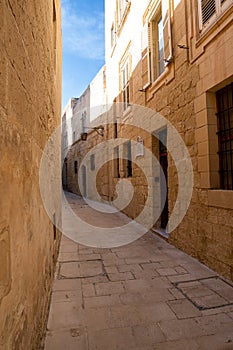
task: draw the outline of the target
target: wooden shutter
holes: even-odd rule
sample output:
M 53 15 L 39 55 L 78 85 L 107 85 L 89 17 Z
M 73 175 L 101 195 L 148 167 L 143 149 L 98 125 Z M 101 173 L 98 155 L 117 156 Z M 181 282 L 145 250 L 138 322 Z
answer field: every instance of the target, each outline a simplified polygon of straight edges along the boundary
M 144 89 L 149 86 L 151 82 L 151 78 L 150 59 L 150 24 L 146 23 L 143 28 L 141 35 L 141 53 L 142 59 L 141 57 L 142 62 L 142 66 L 141 64 L 142 70 L 142 88 Z
M 162 19 L 163 25 L 164 45 L 164 54 L 165 66 L 167 66 L 172 58 L 172 46 L 171 29 L 170 10 L 170 0 L 163 0 L 162 3 Z
M 198 6 L 199 20 L 199 24 L 200 30 L 207 24 L 212 17 L 212 16 L 216 14 L 216 1 L 214 0 L 198 0 Z M 223 3 L 222 1 L 221 3 Z

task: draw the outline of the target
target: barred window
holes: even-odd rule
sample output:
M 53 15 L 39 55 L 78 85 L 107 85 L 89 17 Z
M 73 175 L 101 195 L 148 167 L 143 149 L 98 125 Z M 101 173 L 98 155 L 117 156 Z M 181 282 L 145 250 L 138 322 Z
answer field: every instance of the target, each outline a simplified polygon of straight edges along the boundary
M 219 154 L 219 160 L 220 182 L 221 188 L 228 190 L 233 190 L 233 83 L 216 92 L 217 104 L 217 112 L 218 132 Z

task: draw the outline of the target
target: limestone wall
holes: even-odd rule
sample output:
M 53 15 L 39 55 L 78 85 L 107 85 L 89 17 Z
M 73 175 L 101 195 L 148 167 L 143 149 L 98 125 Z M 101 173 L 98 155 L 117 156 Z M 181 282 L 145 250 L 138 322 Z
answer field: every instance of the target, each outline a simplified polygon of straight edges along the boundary
M 30 0 L 19 1 L 13 0 L 2 0 L 0 4 L 1 21 L 0 44 L 0 151 L 1 156 L 0 171 L 0 276 L 0 348 L 5 350 L 38 349 L 44 329 L 47 313 L 55 262 L 59 240 L 59 234 L 46 214 L 41 198 L 39 186 L 39 169 L 42 153 L 49 136 L 60 122 L 61 76 L 61 48 L 60 1 Z M 59 191 L 53 201 L 54 205 L 54 220 L 60 221 Z M 55 171 L 60 172 L 58 163 Z

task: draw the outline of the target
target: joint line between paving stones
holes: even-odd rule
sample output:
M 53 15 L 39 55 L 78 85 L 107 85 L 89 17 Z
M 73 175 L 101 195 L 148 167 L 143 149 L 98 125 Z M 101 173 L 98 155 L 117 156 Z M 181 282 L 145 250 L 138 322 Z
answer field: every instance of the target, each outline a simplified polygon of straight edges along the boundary
M 223 307 L 232 306 L 233 304 L 233 302 L 227 302 L 227 301 L 222 295 L 215 291 L 210 287 L 208 288 L 212 291 L 219 296 L 226 300 L 226 302 L 228 303 L 215 306 L 208 307 L 202 306 L 199 305 L 188 296 L 178 285 L 178 284 L 185 283 L 200 281 L 211 279 L 216 278 L 214 279 L 219 279 L 227 284 L 231 287 L 233 288 L 233 287 L 230 283 L 226 281 L 222 278 L 216 275 L 214 276 L 213 276 L 202 278 L 185 281 L 175 282 L 172 283 L 176 289 L 180 291 L 185 297 L 188 300 L 200 311 L 207 310 L 215 309 Z

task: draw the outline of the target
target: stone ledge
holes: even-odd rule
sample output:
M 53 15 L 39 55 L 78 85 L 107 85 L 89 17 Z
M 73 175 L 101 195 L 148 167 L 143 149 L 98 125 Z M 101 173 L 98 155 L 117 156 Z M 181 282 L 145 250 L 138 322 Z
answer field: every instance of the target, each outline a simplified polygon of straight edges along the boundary
M 209 190 L 208 193 L 208 200 L 209 206 L 219 207 L 222 208 L 229 209 L 233 209 L 233 191 L 227 190 Z

